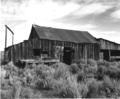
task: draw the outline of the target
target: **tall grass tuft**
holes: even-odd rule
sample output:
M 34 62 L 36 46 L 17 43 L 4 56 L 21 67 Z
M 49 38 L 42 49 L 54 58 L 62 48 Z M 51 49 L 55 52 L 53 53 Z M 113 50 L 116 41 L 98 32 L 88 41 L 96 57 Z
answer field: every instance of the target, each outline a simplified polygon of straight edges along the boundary
M 77 64 L 75 63 L 74 63 L 70 65 L 70 71 L 73 75 L 74 74 L 78 73 L 80 69 L 79 68 Z
M 64 79 L 60 79 L 57 81 L 55 82 L 57 83 L 53 83 L 56 85 L 53 85 L 57 87 L 54 87 L 54 90 L 56 90 L 55 94 L 62 98 L 80 98 L 81 96 L 81 94 L 78 89 L 78 83 L 76 81 L 75 77 L 73 77 L 69 76 L 66 80 Z

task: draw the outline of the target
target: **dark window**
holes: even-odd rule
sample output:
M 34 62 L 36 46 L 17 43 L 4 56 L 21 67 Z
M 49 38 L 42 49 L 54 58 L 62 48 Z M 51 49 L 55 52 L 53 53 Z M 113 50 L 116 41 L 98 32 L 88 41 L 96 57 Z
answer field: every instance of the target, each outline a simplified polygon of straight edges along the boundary
M 33 49 L 33 52 L 34 56 L 40 56 L 41 52 L 41 49 Z

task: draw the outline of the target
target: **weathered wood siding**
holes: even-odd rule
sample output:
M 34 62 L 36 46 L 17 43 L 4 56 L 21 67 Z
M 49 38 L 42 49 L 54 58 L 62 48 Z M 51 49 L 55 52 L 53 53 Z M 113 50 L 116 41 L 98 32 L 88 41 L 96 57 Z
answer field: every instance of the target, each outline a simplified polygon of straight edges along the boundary
M 104 49 L 104 50 L 106 49 L 111 50 L 109 49 L 114 50 L 120 50 L 120 44 L 115 43 L 107 40 L 102 39 L 98 39 L 98 41 L 100 45 L 100 49 Z
M 50 40 L 40 39 L 42 40 L 37 39 L 33 39 L 31 40 L 27 40 L 21 43 L 14 45 L 14 46 L 9 48 L 9 50 L 6 50 L 6 53 L 9 53 L 9 58 L 7 55 L 8 59 L 9 60 L 14 59 L 14 61 L 21 59 L 32 59 L 34 58 L 33 49 L 40 49 L 44 51 L 47 51 L 49 55 L 49 56 L 54 58 L 56 53 L 55 54 L 56 50 L 56 47 L 59 48 L 59 53 L 57 53 L 59 57 L 60 60 L 63 61 L 63 48 L 66 47 L 72 47 L 70 48 L 74 49 L 74 55 L 73 60 L 84 59 L 89 59 L 89 58 L 97 60 L 99 59 L 99 50 L 100 52 L 99 44 L 95 43 L 79 43 L 81 44 L 71 42 L 57 41 Z M 14 53 L 13 56 L 11 51 L 15 52 Z M 13 50 L 14 48 L 14 51 Z

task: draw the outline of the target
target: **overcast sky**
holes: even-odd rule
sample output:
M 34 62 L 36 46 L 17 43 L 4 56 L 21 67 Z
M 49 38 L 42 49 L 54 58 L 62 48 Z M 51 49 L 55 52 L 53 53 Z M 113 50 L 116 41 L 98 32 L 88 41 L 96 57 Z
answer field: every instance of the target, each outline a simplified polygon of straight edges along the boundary
M 17 43 L 21 42 L 26 39 L 28 39 L 31 29 L 32 24 L 35 24 L 43 26 L 48 26 L 62 28 L 77 30 L 81 30 L 88 31 L 94 36 L 98 38 L 103 38 L 116 42 L 120 43 L 120 0 L 1 0 L 0 13 L 0 50 L 3 50 L 4 46 L 5 27 L 4 26 L 5 24 L 9 26 L 14 32 L 15 34 L 15 38 L 14 42 Z M 11 34 L 12 33 L 8 32 L 8 43 L 7 41 L 8 46 L 12 44 Z

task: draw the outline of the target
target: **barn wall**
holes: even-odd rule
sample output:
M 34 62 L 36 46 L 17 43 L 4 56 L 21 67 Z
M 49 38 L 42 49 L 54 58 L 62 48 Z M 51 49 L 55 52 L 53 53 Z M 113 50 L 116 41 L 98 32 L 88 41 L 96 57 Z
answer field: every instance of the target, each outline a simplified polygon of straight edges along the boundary
M 74 51 L 74 55 L 72 60 L 85 59 L 91 58 L 97 60 L 99 59 L 99 46 L 98 44 L 84 43 L 79 44 L 77 43 L 70 42 L 58 41 L 48 40 L 40 39 L 42 40 L 34 39 L 31 40 L 27 40 L 21 43 L 17 44 L 10 48 L 8 49 L 10 50 L 5 52 L 11 53 L 12 48 L 14 47 L 14 55 L 10 54 L 9 55 L 10 58 L 8 60 L 14 59 L 14 61 L 21 59 L 32 59 L 36 57 L 33 54 L 33 49 L 40 49 L 44 51 L 47 51 L 49 55 L 49 56 L 54 58 L 56 57 L 60 59 L 62 62 L 63 60 L 63 53 L 64 55 L 63 51 L 64 47 L 71 47 Z
M 100 46 L 100 48 L 106 50 L 107 49 L 116 50 L 120 50 L 120 44 L 119 44 L 109 41 L 102 39 L 98 39 Z

